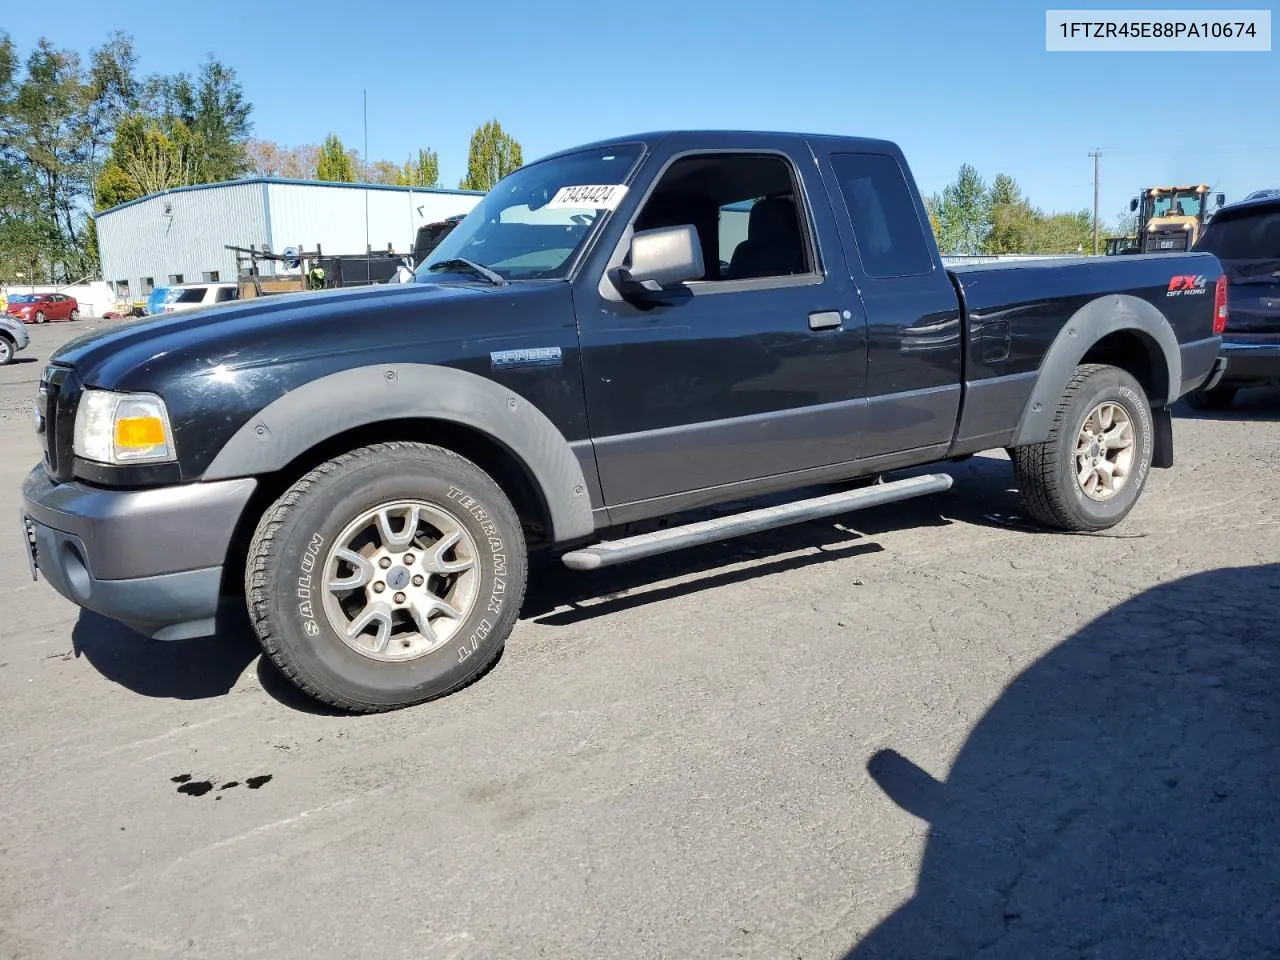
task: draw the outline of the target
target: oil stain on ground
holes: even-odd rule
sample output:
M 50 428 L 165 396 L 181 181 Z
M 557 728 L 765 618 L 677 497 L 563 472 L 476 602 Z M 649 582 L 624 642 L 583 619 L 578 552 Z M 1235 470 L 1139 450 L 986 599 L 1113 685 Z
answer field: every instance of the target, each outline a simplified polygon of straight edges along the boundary
M 170 778 L 172 783 L 178 784 L 177 792 L 192 796 L 203 796 L 216 789 L 214 784 L 211 780 L 194 781 L 191 774 L 182 774 Z M 257 790 L 274 778 L 272 774 L 249 777 L 244 782 L 247 787 L 252 790 Z M 232 780 L 223 784 L 218 790 L 223 791 L 240 785 L 240 781 Z M 222 799 L 220 795 L 214 799 Z

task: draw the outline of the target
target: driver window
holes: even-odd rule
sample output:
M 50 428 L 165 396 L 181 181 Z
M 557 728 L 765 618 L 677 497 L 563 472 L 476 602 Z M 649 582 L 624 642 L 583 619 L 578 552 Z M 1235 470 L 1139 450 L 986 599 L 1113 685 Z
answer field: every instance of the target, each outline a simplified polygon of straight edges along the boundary
M 701 282 L 723 282 L 802 275 L 815 272 L 802 205 L 797 199 L 796 180 L 790 163 L 779 156 L 737 155 L 699 155 L 682 158 L 669 167 L 635 219 L 636 231 L 691 224 L 697 231 L 706 270 Z

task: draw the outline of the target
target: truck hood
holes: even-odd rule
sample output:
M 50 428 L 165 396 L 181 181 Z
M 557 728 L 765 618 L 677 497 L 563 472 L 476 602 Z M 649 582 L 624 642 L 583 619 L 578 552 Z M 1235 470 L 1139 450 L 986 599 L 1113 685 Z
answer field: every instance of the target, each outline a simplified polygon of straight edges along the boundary
M 51 362 L 75 367 L 85 385 L 113 388 L 129 375 L 180 359 L 198 369 L 221 365 L 234 369 L 279 363 L 322 353 L 344 352 L 347 344 L 376 343 L 389 327 L 412 323 L 416 340 L 448 337 L 456 325 L 450 320 L 470 311 L 440 308 L 488 300 L 494 292 L 512 296 L 518 285 L 502 288 L 463 284 L 406 283 L 273 296 L 206 307 L 122 323 L 73 339 L 54 353 Z

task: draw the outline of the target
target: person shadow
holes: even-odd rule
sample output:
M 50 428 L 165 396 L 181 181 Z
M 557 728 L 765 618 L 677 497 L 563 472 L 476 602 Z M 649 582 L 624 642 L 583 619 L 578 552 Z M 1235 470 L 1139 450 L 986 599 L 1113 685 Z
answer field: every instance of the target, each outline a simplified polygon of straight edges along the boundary
M 930 825 L 914 896 L 851 949 L 844 960 L 951 958 L 1088 958 L 1231 960 L 1280 956 L 1280 625 L 1280 563 L 1203 572 L 1156 586 L 1091 621 L 1016 678 L 975 726 L 942 782 L 890 747 L 876 752 L 866 770 L 888 800 Z

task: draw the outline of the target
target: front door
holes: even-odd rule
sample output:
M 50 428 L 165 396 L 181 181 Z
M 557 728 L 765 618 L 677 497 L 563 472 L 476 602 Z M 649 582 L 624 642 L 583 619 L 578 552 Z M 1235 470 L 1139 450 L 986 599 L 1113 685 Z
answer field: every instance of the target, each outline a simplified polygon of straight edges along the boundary
M 840 263 L 840 250 L 826 250 L 816 237 L 833 237 L 832 210 L 811 166 L 799 167 L 793 158 L 801 153 L 778 151 L 776 137 L 753 153 L 736 137 L 735 150 L 680 152 L 679 143 L 668 145 L 659 176 L 632 188 L 645 194 L 626 224 L 616 225 L 577 280 L 574 291 L 589 421 L 605 503 L 613 507 L 856 459 L 865 408 L 866 331 L 858 298 L 846 271 L 826 269 L 828 259 Z M 704 277 L 661 299 L 639 304 L 622 300 L 603 273 L 624 254 L 631 231 L 693 223 L 703 249 Z

